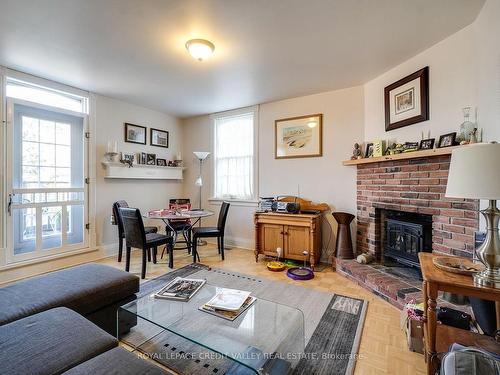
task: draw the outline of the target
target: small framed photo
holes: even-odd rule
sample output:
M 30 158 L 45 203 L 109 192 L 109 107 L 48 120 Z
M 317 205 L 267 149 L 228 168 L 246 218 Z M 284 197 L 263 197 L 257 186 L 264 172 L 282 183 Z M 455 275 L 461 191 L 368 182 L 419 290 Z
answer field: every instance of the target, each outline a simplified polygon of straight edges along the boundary
M 160 147 L 168 148 L 169 146 L 169 133 L 170 132 L 152 128 L 150 130 L 150 145 Z
M 431 139 L 425 139 L 420 141 L 420 144 L 419 149 L 422 150 L 429 150 L 434 148 L 435 139 L 433 138 Z
M 122 152 L 121 155 L 121 161 L 124 162 L 131 164 L 133 163 L 135 158 L 135 154 L 133 153 L 126 153 Z
M 131 143 L 142 144 L 146 145 L 146 136 L 147 128 L 142 126 L 132 124 L 128 123 L 125 123 L 125 142 Z
M 147 154 L 143 152 L 141 152 L 140 156 L 141 160 L 140 158 L 141 162 L 139 163 L 143 164 L 146 164 L 147 162 Z
M 365 154 L 365 158 L 369 158 L 373 157 L 373 153 L 374 149 L 373 143 L 367 143 L 366 146 Z
M 158 159 L 160 158 L 156 159 L 156 165 L 159 166 L 167 166 L 167 164 L 166 159 Z
M 438 148 L 450 147 L 455 145 L 456 136 L 456 132 L 451 133 L 445 134 L 440 136 L 438 144 Z
M 156 165 L 156 154 L 146 154 L 146 164 L 149 165 Z

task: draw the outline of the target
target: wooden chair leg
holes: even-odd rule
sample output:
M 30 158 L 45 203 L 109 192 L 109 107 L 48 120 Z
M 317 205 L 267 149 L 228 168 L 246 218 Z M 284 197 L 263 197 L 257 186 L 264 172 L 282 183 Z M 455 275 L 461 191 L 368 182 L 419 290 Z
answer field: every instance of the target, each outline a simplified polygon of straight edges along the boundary
M 147 257 L 148 249 L 142 249 L 142 266 L 141 275 L 141 279 L 145 279 L 146 271 Z
M 122 260 L 123 244 L 123 239 L 120 235 L 119 241 L 119 245 L 118 258 L 118 262 L 121 262 Z
M 173 269 L 173 244 L 168 243 L 166 246 L 168 250 L 168 255 L 169 259 L 168 260 L 169 264 L 169 268 Z
M 125 269 L 128 273 L 129 272 L 130 266 L 131 251 L 131 247 L 126 246 L 126 264 Z
M 147 251 L 147 261 L 150 262 L 151 262 L 151 248 L 148 248 Z
M 221 236 L 220 239 L 220 251 L 222 260 L 224 260 L 224 236 Z
M 152 255 L 153 259 L 153 263 L 156 264 L 157 262 L 157 247 L 154 247 L 152 251 L 153 253 Z
M 221 254 L 220 239 L 220 237 L 217 237 L 217 244 L 218 250 L 218 254 Z

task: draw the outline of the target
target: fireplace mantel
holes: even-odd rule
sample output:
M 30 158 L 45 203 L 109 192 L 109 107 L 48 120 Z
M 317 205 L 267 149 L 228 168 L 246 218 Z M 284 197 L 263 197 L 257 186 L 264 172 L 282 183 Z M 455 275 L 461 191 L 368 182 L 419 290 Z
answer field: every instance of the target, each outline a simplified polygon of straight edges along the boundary
M 436 156 L 445 155 L 451 154 L 453 150 L 462 146 L 454 146 L 452 147 L 440 148 L 428 150 L 423 150 L 384 156 L 378 157 L 365 158 L 353 160 L 346 160 L 342 162 L 344 166 L 351 166 L 363 164 L 375 163 L 379 162 L 400 160 L 420 158 Z

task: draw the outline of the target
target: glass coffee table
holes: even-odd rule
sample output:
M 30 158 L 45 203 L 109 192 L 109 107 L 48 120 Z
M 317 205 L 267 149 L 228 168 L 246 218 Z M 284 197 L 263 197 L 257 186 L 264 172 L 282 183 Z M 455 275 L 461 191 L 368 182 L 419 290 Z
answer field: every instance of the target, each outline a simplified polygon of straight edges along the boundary
M 207 352 L 217 355 L 226 361 L 225 374 L 285 374 L 291 371 L 303 357 L 305 345 L 304 324 L 304 316 L 300 310 L 274 302 L 258 298 L 249 308 L 233 321 L 224 319 L 199 310 L 200 306 L 207 302 L 216 294 L 218 287 L 207 283 L 187 302 L 182 302 L 156 298 L 151 294 L 120 307 L 118 311 L 118 332 L 130 321 L 137 321 L 137 325 L 131 328 L 129 332 L 118 335 L 119 340 L 151 358 L 165 358 L 165 354 L 157 351 L 167 351 L 164 344 L 151 345 L 157 338 L 166 333 L 187 340 L 187 345 L 201 350 L 205 359 L 212 357 L 207 357 Z M 188 355 L 187 359 L 192 360 L 198 355 L 194 351 Z M 168 363 L 159 361 L 168 367 Z

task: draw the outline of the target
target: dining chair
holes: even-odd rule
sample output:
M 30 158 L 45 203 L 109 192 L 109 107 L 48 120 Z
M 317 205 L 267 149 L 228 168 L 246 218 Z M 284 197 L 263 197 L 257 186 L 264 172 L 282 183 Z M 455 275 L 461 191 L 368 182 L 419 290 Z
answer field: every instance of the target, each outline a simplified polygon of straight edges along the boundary
M 220 209 L 218 219 L 217 227 L 197 227 L 192 229 L 193 233 L 192 243 L 192 248 L 193 262 L 196 263 L 196 259 L 201 260 L 197 251 L 197 242 L 198 238 L 205 238 L 216 237 L 217 239 L 218 251 L 221 256 L 222 260 L 224 260 L 224 239 L 225 225 L 230 205 L 231 204 L 227 202 L 223 202 Z
M 123 221 L 126 244 L 126 271 L 129 271 L 130 265 L 131 247 L 142 249 L 142 263 L 141 278 L 144 279 L 146 274 L 147 254 L 152 248 L 153 263 L 156 263 L 157 259 L 157 247 L 159 246 L 166 245 L 169 256 L 169 267 L 173 269 L 173 237 L 155 233 L 146 233 L 141 213 L 139 209 L 135 208 L 118 208 Z
M 170 225 L 176 232 L 176 234 L 180 232 L 184 237 L 184 241 L 175 241 L 178 243 L 186 244 L 186 247 L 181 249 L 187 249 L 189 254 L 191 250 L 190 245 L 192 232 L 191 231 L 191 219 L 173 219 L 168 221 Z M 183 199 L 169 199 L 169 209 L 175 210 L 179 209 L 180 210 L 191 210 L 192 206 L 191 207 L 190 199 L 187 198 Z
M 119 247 L 118 256 L 118 262 L 121 262 L 122 258 L 123 248 L 123 241 L 125 237 L 125 233 L 124 228 L 123 221 L 120 215 L 119 208 L 128 208 L 129 206 L 127 202 L 123 200 L 120 200 L 113 203 L 112 210 L 113 219 L 112 223 L 118 226 Z M 157 233 L 158 228 L 153 226 L 145 226 L 145 233 Z M 150 252 L 147 260 L 151 261 L 150 256 Z

